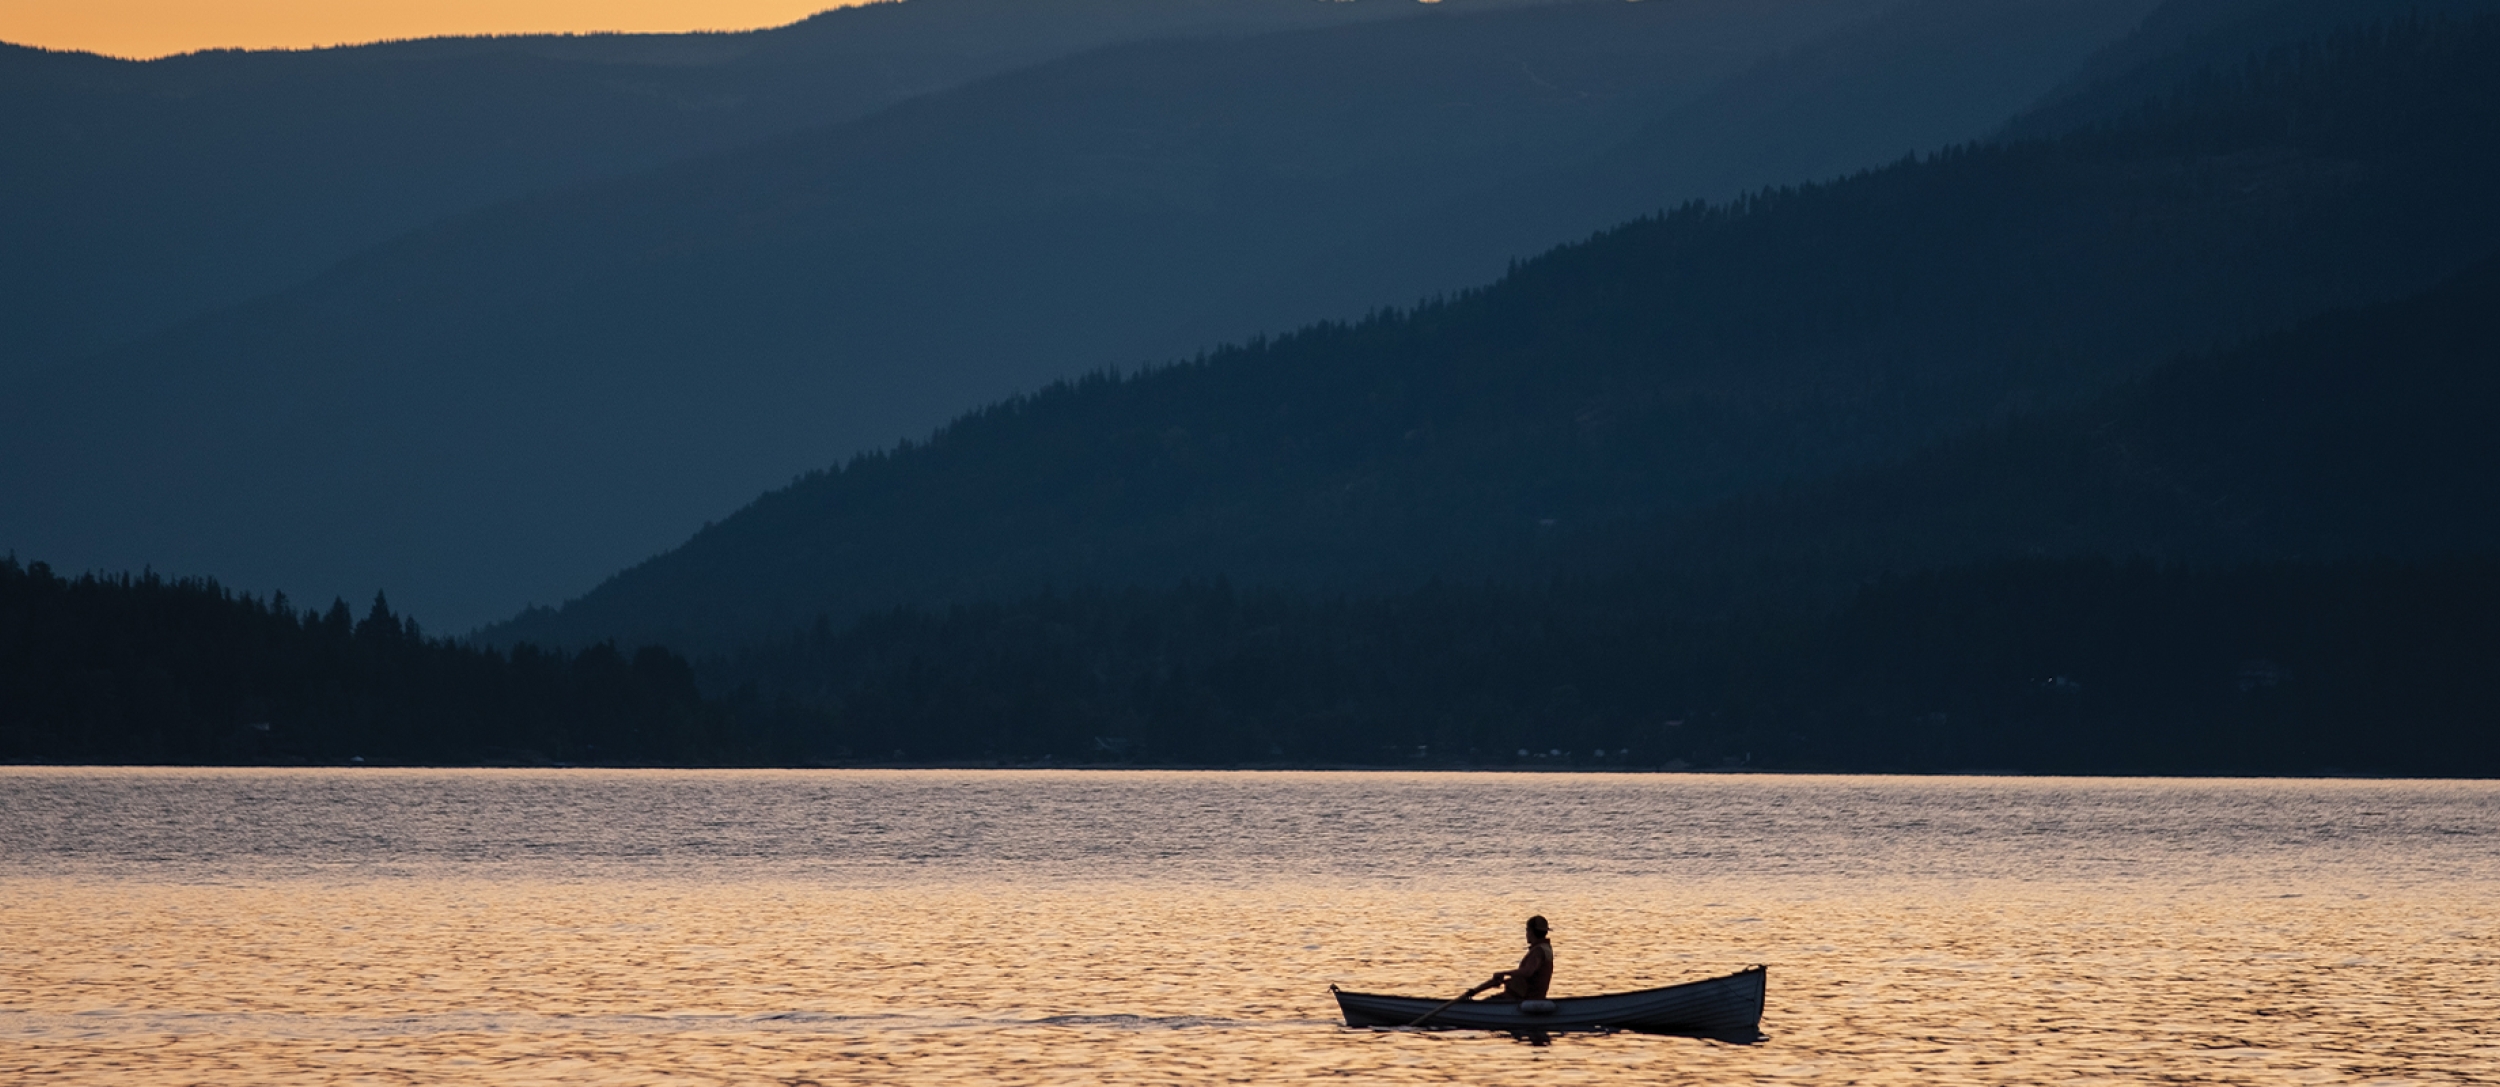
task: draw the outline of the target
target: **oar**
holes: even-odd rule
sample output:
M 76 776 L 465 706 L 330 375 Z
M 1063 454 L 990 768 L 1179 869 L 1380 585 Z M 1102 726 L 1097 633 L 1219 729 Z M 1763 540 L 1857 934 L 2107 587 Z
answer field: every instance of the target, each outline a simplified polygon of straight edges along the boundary
M 1430 1010 L 1409 1023 L 1408 1028 L 1419 1026 L 1436 1015 L 1459 1002 L 1468 999 L 1498 983 L 1494 981 L 1488 981 Z

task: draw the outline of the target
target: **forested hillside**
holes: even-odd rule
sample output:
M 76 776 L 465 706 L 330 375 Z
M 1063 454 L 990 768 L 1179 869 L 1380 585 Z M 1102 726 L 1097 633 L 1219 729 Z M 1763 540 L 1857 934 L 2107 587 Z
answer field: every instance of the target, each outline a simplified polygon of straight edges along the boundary
M 1050 593 L 943 609 L 898 609 L 846 627 L 830 624 L 706 664 L 711 686 L 751 688 L 829 708 L 836 753 L 1195 762 L 1305 761 L 1950 770 L 2500 774 L 2500 691 L 2477 662 L 2500 649 L 2500 436 L 2500 259 L 2415 298 L 2320 318 L 2234 350 L 2174 362 L 2083 409 L 2025 416 L 1896 466 L 1750 499 L 1668 527 L 1632 523 L 1566 552 L 1541 584 L 1455 585 L 1363 597 L 1233 589 L 1228 583 Z
M 1881 469 L 1848 473 L 1752 495 L 1690 518 L 1628 521 L 1558 548 L 1547 570 L 1640 570 L 1686 587 L 1686 607 L 1817 608 L 1838 602 L 1853 585 L 1883 574 L 2015 557 L 2107 557 L 2164 563 L 2319 562 L 2500 554 L 2500 433 L 2487 422 L 2500 412 L 2500 260 L 2494 258 L 2415 298 L 2321 317 L 2229 350 L 2181 359 L 2085 408 L 2014 416 Z
M 1400 591 L 1434 574 L 1471 579 L 1537 568 L 1536 554 L 1588 528 L 1685 514 L 1775 484 L 1874 465 L 2011 414 L 2082 402 L 2181 352 L 2228 343 L 2325 309 L 2418 291 L 2499 249 L 2500 21 L 2383 23 L 2211 73 L 2113 123 L 2050 140 L 1966 147 L 1836 183 L 1764 193 L 1728 207 L 1690 207 L 1524 263 L 1497 285 L 1447 301 L 1223 350 L 1190 365 L 1057 387 L 966 416 L 931 439 L 800 480 L 557 612 L 536 612 L 493 633 L 498 639 L 661 641 L 707 652 L 898 604 L 1023 595 L 1045 584 L 1167 584 L 1184 576 L 1357 591 Z

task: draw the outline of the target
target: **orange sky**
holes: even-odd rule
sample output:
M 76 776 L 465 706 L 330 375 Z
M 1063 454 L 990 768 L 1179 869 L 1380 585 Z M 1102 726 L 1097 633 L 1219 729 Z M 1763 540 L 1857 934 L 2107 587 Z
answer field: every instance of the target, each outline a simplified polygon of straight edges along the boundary
M 137 58 L 219 47 L 299 48 L 426 36 L 497 33 L 748 29 L 789 23 L 821 10 L 859 0 L 0 0 L 0 41 Z

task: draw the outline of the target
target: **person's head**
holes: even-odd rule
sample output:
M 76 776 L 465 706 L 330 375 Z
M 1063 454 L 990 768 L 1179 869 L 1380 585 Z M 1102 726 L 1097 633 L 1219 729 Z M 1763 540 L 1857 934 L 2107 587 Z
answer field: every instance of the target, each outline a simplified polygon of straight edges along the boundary
M 1546 919 L 1541 915 L 1530 916 L 1526 923 L 1527 936 L 1530 942 L 1545 942 L 1548 937 L 1549 925 Z

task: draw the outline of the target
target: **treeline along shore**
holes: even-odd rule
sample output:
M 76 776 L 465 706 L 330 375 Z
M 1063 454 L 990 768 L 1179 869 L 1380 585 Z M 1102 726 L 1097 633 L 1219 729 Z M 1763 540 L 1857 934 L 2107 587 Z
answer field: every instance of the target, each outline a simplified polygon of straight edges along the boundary
M 231 592 L 211 580 L 138 575 L 62 577 L 40 562 L 22 565 L 13 557 L 0 561 L 0 761 L 100 764 L 537 763 L 559 758 L 622 765 L 760 764 L 794 759 L 796 749 L 771 750 L 755 723 L 700 695 L 688 661 L 658 646 L 624 654 L 604 643 L 575 653 L 480 649 L 425 635 L 413 619 L 394 615 L 380 595 L 360 620 L 343 600 L 297 612 L 281 593 L 268 600 Z
M 2473 776 L 2500 774 L 2500 689 L 2485 665 L 2500 653 L 2500 561 L 2363 562 L 2198 568 L 2078 559 L 2005 562 L 1878 580 L 1821 616 L 1678 618 L 1670 585 L 1621 580 L 1521 589 L 1435 585 L 1397 596 L 1345 599 L 1207 583 L 1165 589 L 1045 593 L 1008 603 L 894 611 L 695 665 L 664 648 L 494 651 L 426 637 L 378 600 L 361 620 L 342 603 L 300 613 L 193 579 L 62 577 L 40 566 L 0 565 L 0 758 L 20 762 L 221 764 L 952 765 L 1278 766 Z

